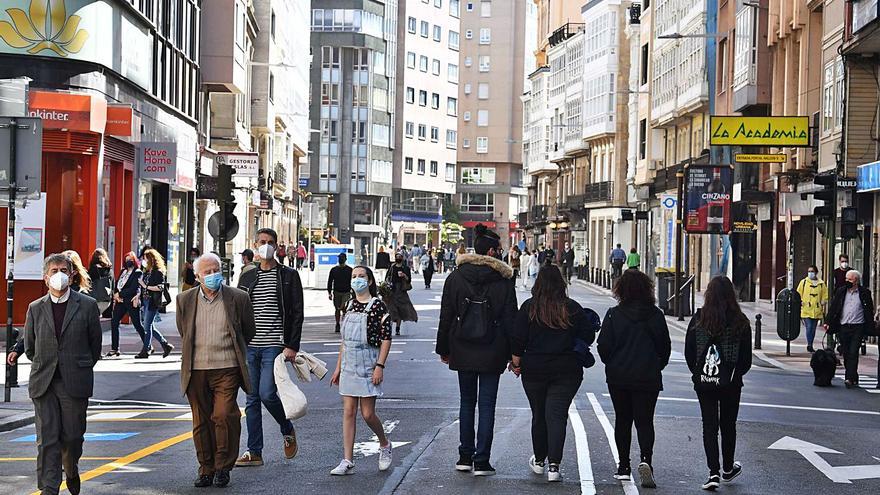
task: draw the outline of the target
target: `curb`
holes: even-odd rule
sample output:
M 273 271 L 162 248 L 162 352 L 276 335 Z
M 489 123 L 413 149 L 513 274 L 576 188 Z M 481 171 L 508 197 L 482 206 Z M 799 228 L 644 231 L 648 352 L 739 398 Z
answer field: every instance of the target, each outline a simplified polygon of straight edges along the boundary
M 11 416 L 1 422 L 0 423 L 0 432 L 5 432 L 17 429 L 18 428 L 32 424 L 35 422 L 35 415 L 32 413 L 23 413 Z

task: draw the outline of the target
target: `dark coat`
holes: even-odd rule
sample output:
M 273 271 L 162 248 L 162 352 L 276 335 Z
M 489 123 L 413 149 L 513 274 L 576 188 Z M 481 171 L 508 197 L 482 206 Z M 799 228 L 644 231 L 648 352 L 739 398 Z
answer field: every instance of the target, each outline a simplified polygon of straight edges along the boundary
M 375 269 L 388 269 L 391 265 L 391 261 L 389 252 L 380 252 L 376 254 L 376 258 Z
M 285 347 L 289 348 L 295 351 L 299 351 L 304 315 L 304 304 L 302 284 L 298 272 L 293 268 L 278 263 L 279 279 L 278 291 L 280 296 L 283 325 L 283 338 Z M 238 288 L 244 290 L 250 295 L 257 281 L 258 269 L 253 269 L 241 274 L 238 283 Z
M 841 328 L 840 323 L 842 315 L 845 296 L 847 289 L 845 285 L 836 290 L 830 304 L 828 312 L 824 321 L 829 325 L 829 332 L 834 333 L 839 332 Z M 871 328 L 874 324 L 874 306 L 870 291 L 871 290 L 859 285 L 858 290 L 863 310 L 864 326 L 863 332 L 870 332 Z
M 116 287 L 116 284 L 113 285 L 114 294 L 118 294 L 121 299 L 127 303 L 129 303 L 135 297 L 139 295 L 140 289 L 138 282 L 142 277 L 142 271 L 138 268 L 134 268 L 124 286 L 120 289 Z M 118 279 L 120 278 L 125 271 L 124 267 L 120 272 Z
M 568 251 L 562 251 L 561 261 L 562 265 L 568 267 L 573 267 L 575 259 L 575 253 L 573 249 L 569 249 Z
M 461 254 L 456 259 L 457 269 L 451 273 L 444 284 L 437 338 L 436 353 L 442 356 L 448 356 L 450 369 L 457 371 L 467 371 L 485 373 L 502 373 L 511 357 L 508 333 L 513 327 L 517 311 L 517 302 L 512 268 L 498 259 L 489 256 L 473 254 Z M 464 299 L 473 291 L 481 293 L 484 287 L 497 325 L 493 341 L 486 344 L 477 344 L 458 340 L 454 333 L 455 322 L 464 303 Z
M 671 342 L 664 314 L 660 309 L 653 305 L 618 305 L 608 310 L 602 324 L 602 328 L 597 339 L 597 349 L 601 359 L 605 365 L 606 381 L 609 386 L 630 390 L 659 391 L 663 389 L 662 380 L 662 371 L 668 363 L 671 352 Z
M 595 339 L 595 330 L 591 325 L 583 308 L 574 299 L 568 299 L 566 305 L 571 327 L 562 329 L 548 327 L 529 318 L 530 309 L 535 301 L 531 298 L 524 302 L 517 313 L 516 322 L 510 334 L 512 355 L 521 356 L 522 376 L 527 377 L 533 376 L 544 377 L 583 377 L 583 368 L 574 350 L 576 338 L 581 340 L 587 345 L 591 345 Z

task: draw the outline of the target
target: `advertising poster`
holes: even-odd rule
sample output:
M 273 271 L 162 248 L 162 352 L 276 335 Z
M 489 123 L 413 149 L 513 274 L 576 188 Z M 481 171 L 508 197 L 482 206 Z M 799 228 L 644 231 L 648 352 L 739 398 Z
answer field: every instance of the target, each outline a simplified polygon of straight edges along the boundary
M 733 173 L 731 166 L 692 166 L 687 169 L 685 187 L 685 229 L 688 233 L 709 234 L 726 234 L 730 232 L 731 224 L 731 197 Z
M 46 194 L 42 193 L 39 199 L 28 200 L 25 207 L 16 209 L 15 242 L 15 255 L 14 280 L 42 280 L 42 265 L 45 255 L 45 240 Z

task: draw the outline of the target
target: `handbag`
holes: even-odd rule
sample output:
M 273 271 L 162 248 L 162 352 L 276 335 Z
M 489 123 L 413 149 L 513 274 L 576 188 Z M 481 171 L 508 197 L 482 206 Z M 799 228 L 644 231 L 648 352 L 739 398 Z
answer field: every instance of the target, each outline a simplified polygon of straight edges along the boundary
M 292 380 L 286 366 L 286 361 L 283 354 L 279 354 L 275 359 L 273 366 L 273 373 L 278 395 L 281 400 L 286 418 L 290 420 L 299 419 L 307 414 L 308 404 L 306 396 Z

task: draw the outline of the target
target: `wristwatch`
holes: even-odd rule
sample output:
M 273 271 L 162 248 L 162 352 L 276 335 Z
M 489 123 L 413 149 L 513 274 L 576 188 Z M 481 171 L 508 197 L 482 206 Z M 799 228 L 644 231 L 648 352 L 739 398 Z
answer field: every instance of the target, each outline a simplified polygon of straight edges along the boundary
M 385 369 L 385 365 L 382 363 L 378 363 L 377 361 L 376 366 L 377 366 L 382 369 L 384 370 Z

